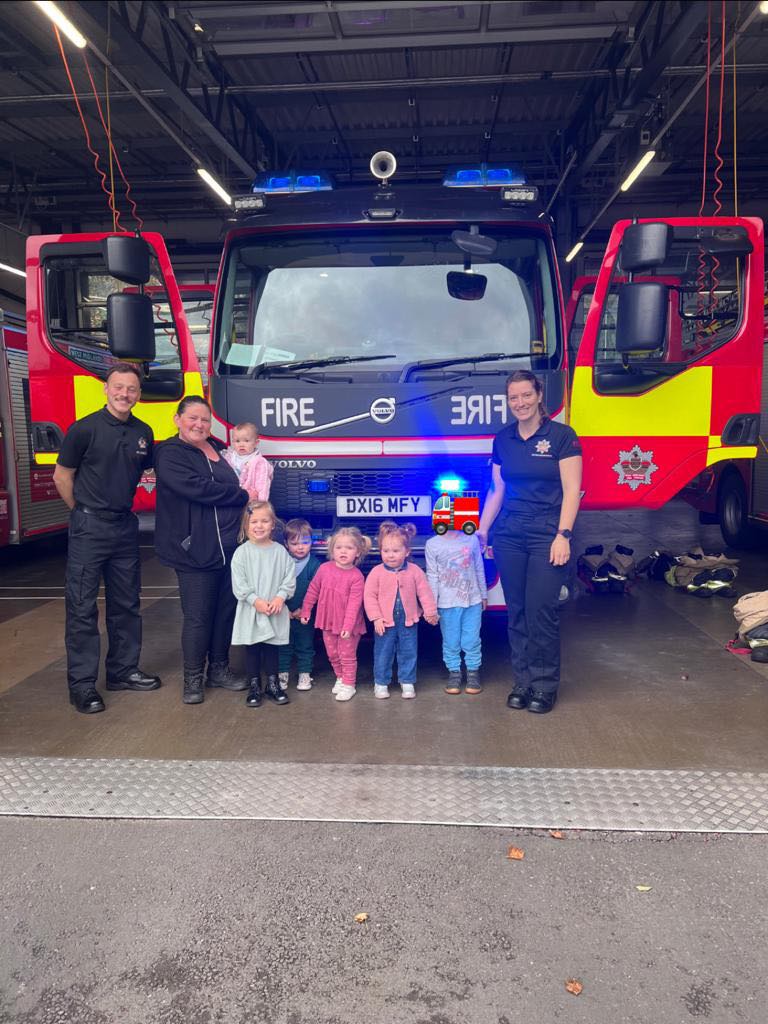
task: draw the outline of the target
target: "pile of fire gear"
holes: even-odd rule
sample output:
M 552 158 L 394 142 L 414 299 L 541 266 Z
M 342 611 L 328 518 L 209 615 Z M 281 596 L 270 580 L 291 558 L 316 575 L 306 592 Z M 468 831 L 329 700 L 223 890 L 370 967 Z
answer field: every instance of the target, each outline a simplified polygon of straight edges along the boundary
M 577 575 L 590 593 L 601 594 L 624 594 L 630 581 L 635 575 L 636 569 L 633 554 L 633 549 L 617 544 L 613 549 L 606 553 L 603 545 L 595 545 L 587 548 L 577 561 Z
M 742 644 L 751 651 L 751 660 L 758 662 L 768 662 L 768 591 L 749 593 L 741 597 L 736 603 L 733 610 L 738 626 L 737 634 L 733 645 Z
M 663 580 L 674 588 L 702 598 L 717 596 L 731 598 L 737 596 L 733 584 L 738 573 L 739 562 L 721 553 L 707 554 L 698 546 L 683 554 L 676 555 L 664 550 L 657 550 L 638 564 L 637 573 L 646 573 L 649 579 Z

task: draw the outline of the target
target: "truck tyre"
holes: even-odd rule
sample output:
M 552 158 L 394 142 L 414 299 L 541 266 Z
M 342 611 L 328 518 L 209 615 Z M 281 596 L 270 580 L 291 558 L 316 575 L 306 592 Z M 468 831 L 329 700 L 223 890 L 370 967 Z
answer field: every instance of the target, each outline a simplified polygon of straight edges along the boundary
M 748 501 L 746 489 L 742 478 L 733 472 L 726 475 L 721 483 L 718 498 L 718 519 L 723 538 L 727 546 L 738 548 L 749 548 L 754 546 L 756 538 L 755 530 L 750 524 L 748 518 Z
M 464 523 L 462 527 L 463 532 L 467 535 L 471 535 L 474 534 L 477 528 L 473 522 L 469 521 Z
M 440 535 L 444 535 L 447 531 L 447 527 L 445 523 L 437 523 L 434 528 L 435 532 Z

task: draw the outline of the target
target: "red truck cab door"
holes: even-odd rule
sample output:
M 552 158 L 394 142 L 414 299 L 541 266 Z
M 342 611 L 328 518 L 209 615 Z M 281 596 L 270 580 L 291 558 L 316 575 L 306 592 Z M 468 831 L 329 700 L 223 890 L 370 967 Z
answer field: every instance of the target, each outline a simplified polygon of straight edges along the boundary
M 755 218 L 673 218 L 640 222 L 666 237 L 665 251 L 649 264 L 637 243 L 639 225 L 624 220 L 614 227 L 589 307 L 573 374 L 570 421 L 582 440 L 584 452 L 584 508 L 660 507 L 710 464 L 729 458 L 755 458 L 760 416 L 763 337 L 764 236 L 762 222 Z M 625 330 L 630 321 L 627 311 L 634 302 L 636 315 L 646 300 L 652 302 L 654 323 L 659 331 L 657 347 L 642 337 L 635 345 Z
M 72 422 L 104 406 L 104 377 L 117 358 L 112 352 L 107 334 L 107 299 L 115 293 L 136 293 L 142 289 L 111 276 L 107 271 L 104 246 L 109 233 L 30 236 L 27 242 L 27 312 L 31 415 L 36 464 L 55 464 L 63 437 Z M 174 433 L 173 413 L 184 394 L 203 394 L 199 366 L 164 241 L 159 234 L 147 233 L 141 236 L 149 248 L 150 276 L 147 292 L 152 300 L 155 347 L 155 358 L 142 364 L 145 376 L 141 399 L 133 413 L 151 426 L 158 441 Z M 137 509 L 151 506 L 154 480 L 149 476 L 138 490 Z

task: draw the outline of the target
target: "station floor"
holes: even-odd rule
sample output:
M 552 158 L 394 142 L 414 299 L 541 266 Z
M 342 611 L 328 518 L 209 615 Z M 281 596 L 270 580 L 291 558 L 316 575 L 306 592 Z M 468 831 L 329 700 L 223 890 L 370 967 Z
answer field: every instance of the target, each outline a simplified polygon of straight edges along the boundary
M 678 1024 L 702 1018 L 720 1024 L 764 1024 L 766 954 L 765 847 L 768 830 L 768 671 L 724 649 L 734 630 L 730 601 L 683 596 L 658 583 L 639 581 L 628 596 L 597 598 L 579 592 L 563 609 L 564 676 L 561 701 L 547 717 L 508 711 L 504 622 L 489 616 L 484 626 L 483 694 L 445 696 L 437 630 L 423 627 L 417 700 L 376 702 L 370 688 L 370 645 L 362 646 L 359 695 L 345 705 L 331 699 L 331 677 L 320 655 L 314 690 L 291 694 L 290 706 L 247 710 L 241 693 L 212 692 L 198 708 L 180 704 L 179 603 L 173 579 L 144 548 L 145 667 L 161 673 L 164 687 L 150 694 L 106 693 L 107 713 L 81 717 L 67 704 L 63 650 L 63 542 L 51 542 L 0 556 L 0 928 L 0 1022 L 11 1024 L 518 1024 L 567 1020 L 576 1024 Z M 655 514 L 583 514 L 575 547 L 620 541 L 643 555 L 657 546 L 720 548 L 718 529 L 700 526 L 688 507 L 678 504 Z M 739 591 L 766 588 L 768 547 L 743 559 Z M 577 997 L 565 986 L 574 979 L 583 987 Z
M 732 601 L 714 598 L 706 601 L 675 592 L 662 583 L 639 580 L 627 596 L 590 596 L 579 589 L 563 609 L 563 680 L 558 707 L 547 717 L 507 710 L 504 703 L 509 688 L 503 618 L 488 614 L 483 627 L 483 694 L 445 696 L 438 629 L 421 624 L 417 700 L 401 701 L 396 686 L 389 702 L 372 699 L 370 637 L 361 643 L 358 695 L 340 706 L 331 696 L 332 677 L 319 642 L 315 686 L 307 693 L 297 693 L 292 678 L 289 706 L 246 709 L 243 694 L 208 690 L 203 706 L 182 706 L 179 647 L 180 611 L 174 575 L 155 560 L 149 536 L 143 549 L 144 667 L 163 676 L 163 688 L 153 693 L 104 693 L 108 711 L 95 716 L 80 716 L 67 704 L 63 642 L 63 597 L 64 545 L 56 541 L 4 555 L 0 604 L 0 755 L 8 757 L 206 759 L 297 764 L 453 766 L 488 766 L 557 769 L 695 769 L 748 772 L 768 771 L 768 669 L 724 649 L 734 632 Z M 711 551 L 723 547 L 717 527 L 700 526 L 694 513 L 680 502 L 656 513 L 586 513 L 580 518 L 575 550 L 597 541 L 633 546 L 638 558 L 659 546 L 681 551 L 698 541 Z M 768 546 L 743 558 L 738 583 L 740 592 L 765 588 L 768 575 Z M 240 651 L 233 649 L 233 665 L 240 665 Z

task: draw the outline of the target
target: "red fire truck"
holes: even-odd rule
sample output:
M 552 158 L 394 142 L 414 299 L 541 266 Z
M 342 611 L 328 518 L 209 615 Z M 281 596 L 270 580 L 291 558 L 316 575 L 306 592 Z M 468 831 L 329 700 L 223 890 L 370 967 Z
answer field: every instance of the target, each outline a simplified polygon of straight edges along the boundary
M 69 311 L 50 327 L 62 348 L 50 362 L 48 347 L 42 344 L 33 301 L 29 320 L 35 327 L 28 332 L 26 319 L 20 314 L 1 310 L 0 337 L 0 547 L 20 543 L 67 528 L 68 514 L 53 485 L 53 470 L 61 439 L 70 422 L 103 404 L 103 386 L 99 377 L 115 358 L 109 351 L 103 333 L 106 316 L 104 264 L 94 267 L 75 250 L 76 272 L 60 263 L 49 271 L 48 282 L 52 302 L 61 277 L 71 276 L 73 297 Z M 208 363 L 214 286 L 206 284 L 179 285 L 181 321 L 189 326 L 189 334 L 178 333 L 174 314 L 164 285 L 145 288 L 153 303 L 153 316 L 158 337 L 162 339 L 150 368 L 150 379 L 164 372 L 163 383 L 168 385 L 168 372 L 178 365 L 185 372 L 178 391 L 204 393 L 198 361 Z M 143 416 L 165 437 L 173 430 L 170 415 L 176 403 L 161 403 L 164 394 L 155 395 L 161 379 L 152 380 L 148 402 L 142 404 Z M 154 475 L 150 472 L 143 476 L 134 506 L 138 513 L 154 509 Z M 81 376 L 77 367 L 91 367 L 88 377 Z M 27 250 L 34 249 L 36 240 L 32 239 Z M 67 330 L 77 322 L 77 329 Z
M 460 530 L 469 535 L 473 534 L 479 528 L 480 506 L 480 497 L 479 492 L 471 491 L 459 491 L 451 492 L 444 490 L 434 504 L 432 514 L 432 523 L 434 532 L 438 534 L 445 534 L 449 529 Z
M 348 517 L 371 532 L 394 509 L 417 524 L 422 541 L 431 534 L 432 482 L 447 471 L 466 481 L 467 489 L 485 493 L 493 435 L 508 421 L 503 381 L 513 368 L 530 368 L 542 378 L 551 415 L 570 421 L 582 438 L 585 462 L 583 508 L 658 508 L 711 464 L 756 455 L 763 345 L 763 225 L 755 218 L 669 218 L 616 224 L 611 234 L 572 373 L 568 373 L 564 311 L 550 223 L 538 207 L 537 192 L 512 169 L 482 166 L 450 173 L 442 186 L 381 183 L 334 189 L 322 174 L 269 176 L 237 201 L 244 221 L 226 238 L 215 296 L 209 384 L 215 432 L 224 439 L 233 423 L 253 419 L 262 429 L 262 450 L 275 464 L 272 498 L 282 516 L 304 515 L 323 534 Z M 30 387 L 33 424 L 50 426 L 35 454 L 37 464 L 55 461 L 58 439 L 71 420 L 101 405 L 101 379 L 116 348 L 107 338 L 105 306 L 126 289 L 126 280 L 104 262 L 103 235 L 30 238 L 28 279 Z M 151 286 L 165 287 L 174 324 L 154 323 L 155 353 L 140 349 L 150 374 L 139 412 L 162 438 L 170 432 L 173 407 L 184 392 L 201 391 L 200 374 L 167 254 L 159 236 L 146 234 L 152 258 Z M 733 306 L 724 317 L 713 309 L 727 294 Z M 601 344 L 616 322 L 613 345 Z

